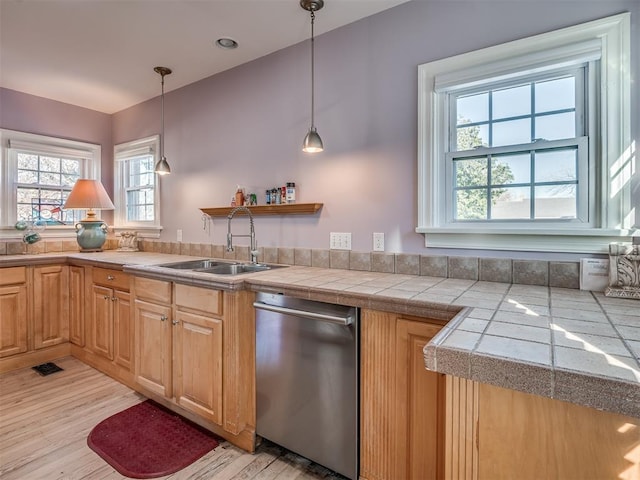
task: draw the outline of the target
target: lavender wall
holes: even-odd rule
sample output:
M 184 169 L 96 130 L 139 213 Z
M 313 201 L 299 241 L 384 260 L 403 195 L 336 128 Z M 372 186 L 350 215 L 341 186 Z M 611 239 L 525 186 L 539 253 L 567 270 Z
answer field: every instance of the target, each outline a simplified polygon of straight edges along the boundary
M 632 46 L 639 44 L 640 3 L 635 0 L 581 0 L 437 1 L 413 1 L 316 38 L 316 124 L 325 144 L 325 152 L 311 156 L 299 150 L 310 121 L 309 45 L 307 41 L 165 95 L 166 153 L 174 173 L 161 179 L 163 240 L 176 240 L 176 230 L 183 230 L 183 241 L 225 243 L 226 219 L 215 219 L 211 231 L 203 229 L 199 207 L 227 205 L 237 183 L 259 193 L 259 200 L 264 203 L 264 188 L 296 181 L 299 202 L 324 202 L 324 208 L 317 216 L 257 217 L 256 228 L 259 245 L 328 248 L 329 232 L 352 232 L 354 251 L 371 251 L 371 232 L 385 232 L 387 252 L 425 253 L 424 236 L 414 233 L 416 221 L 417 66 L 422 63 L 627 11 L 632 12 Z M 160 132 L 160 105 L 158 97 L 111 116 L 0 88 L 0 127 L 102 144 L 104 185 L 111 191 L 113 178 L 112 145 Z M 637 80 L 640 67 L 639 49 L 633 49 L 632 78 Z M 639 109 L 634 108 L 633 137 L 640 140 Z M 632 84 L 632 103 L 637 106 L 639 100 L 637 83 Z M 640 205 L 640 182 L 636 181 L 635 197 Z M 166 79 L 167 85 L 181 73 L 176 71 Z M 234 229 L 244 228 L 240 219 Z M 492 252 L 491 256 L 513 254 Z
M 101 145 L 102 158 L 101 167 L 102 182 L 113 199 L 113 165 L 112 116 L 107 114 L 3 88 L 0 88 L 0 128 L 79 141 Z M 112 212 L 105 211 L 100 216 L 107 221 L 112 221 Z
M 257 238 L 261 246 L 300 246 L 327 249 L 330 231 L 352 232 L 353 250 L 370 251 L 372 232 L 385 232 L 387 252 L 425 252 L 423 235 L 414 233 L 416 221 L 417 65 L 422 63 L 631 10 L 633 16 L 632 45 L 638 45 L 638 1 L 579 1 L 413 1 L 316 38 L 316 124 L 325 144 L 325 152 L 314 155 L 303 154 L 299 147 L 309 125 L 309 44 L 305 42 L 167 94 L 165 101 L 166 152 L 174 174 L 161 179 L 163 240 L 176 240 L 176 229 L 183 229 L 184 241 L 225 243 L 226 219 L 215 219 L 211 235 L 202 228 L 199 207 L 227 205 L 237 183 L 256 191 L 263 203 L 265 188 L 295 180 L 301 202 L 325 202 L 320 216 L 302 217 L 259 217 L 256 222 Z M 155 99 L 114 115 L 114 141 L 118 143 L 159 132 L 159 103 Z M 634 79 L 638 77 L 638 56 L 636 48 L 633 66 Z M 637 117 L 633 119 L 635 138 L 639 138 Z M 639 90 L 635 86 L 632 99 L 637 106 Z

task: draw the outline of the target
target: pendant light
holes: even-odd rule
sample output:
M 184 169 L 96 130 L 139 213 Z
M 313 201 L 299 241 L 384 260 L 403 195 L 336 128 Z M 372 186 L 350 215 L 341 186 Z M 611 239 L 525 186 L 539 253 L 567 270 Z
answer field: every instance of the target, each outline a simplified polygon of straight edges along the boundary
M 154 68 L 155 72 L 161 75 L 161 127 L 160 150 L 160 159 L 155 166 L 155 173 L 162 175 L 167 175 L 171 173 L 170 167 L 164 154 L 164 140 L 165 136 L 164 131 L 164 77 L 172 73 L 172 70 L 166 67 L 159 66 Z
M 324 0 L 300 0 L 300 6 L 304 9 L 310 12 L 311 22 L 311 126 L 303 142 L 303 151 L 309 153 L 323 152 L 323 144 L 315 126 L 314 119 L 314 32 L 315 12 L 324 7 Z

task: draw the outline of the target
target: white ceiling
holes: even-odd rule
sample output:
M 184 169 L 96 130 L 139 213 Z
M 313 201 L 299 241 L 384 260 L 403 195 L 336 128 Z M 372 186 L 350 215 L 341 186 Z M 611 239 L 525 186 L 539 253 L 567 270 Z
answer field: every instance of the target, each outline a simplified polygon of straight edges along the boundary
M 114 113 L 160 94 L 160 76 L 152 70 L 156 66 L 167 66 L 174 72 L 165 78 L 165 93 L 307 39 L 310 34 L 310 14 L 301 8 L 298 0 L 0 0 L 0 86 L 11 89 L 107 113 Z M 325 0 L 325 7 L 316 13 L 315 34 L 320 34 L 402 3 L 408 0 Z M 236 50 L 223 50 L 213 44 L 219 37 L 231 37 L 240 44 Z

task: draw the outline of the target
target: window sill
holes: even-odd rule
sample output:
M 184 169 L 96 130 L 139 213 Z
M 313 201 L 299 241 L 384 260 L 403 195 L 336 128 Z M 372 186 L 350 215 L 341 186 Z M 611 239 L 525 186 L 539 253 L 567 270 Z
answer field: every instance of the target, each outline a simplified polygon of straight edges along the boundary
M 453 248 L 499 250 L 579 253 L 598 254 L 608 254 L 608 244 L 614 242 L 631 242 L 631 237 L 640 233 L 637 229 L 624 230 L 610 229 L 585 229 L 581 231 L 561 229 L 542 229 L 534 231 L 509 228 L 500 229 L 478 228 L 444 228 L 422 227 L 416 228 L 416 232 L 425 234 L 425 246 L 431 248 Z

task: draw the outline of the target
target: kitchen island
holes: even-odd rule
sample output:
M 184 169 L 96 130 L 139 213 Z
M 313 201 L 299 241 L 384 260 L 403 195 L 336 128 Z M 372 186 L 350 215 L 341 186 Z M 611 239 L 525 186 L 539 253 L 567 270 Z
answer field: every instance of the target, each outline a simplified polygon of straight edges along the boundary
M 441 407 L 442 422 L 436 426 L 441 437 L 446 439 L 446 449 L 435 452 L 439 460 L 438 475 L 453 478 L 490 478 L 478 465 L 486 464 L 490 454 L 471 448 L 482 433 L 477 420 L 490 414 L 483 399 L 493 395 L 492 405 L 497 405 L 505 399 L 502 390 L 554 403 L 546 404 L 587 407 L 587 417 L 615 415 L 615 421 L 629 424 L 631 439 L 639 440 L 640 396 L 640 303 L 633 300 L 612 299 L 597 293 L 569 289 L 517 285 L 444 278 L 294 266 L 238 276 L 223 276 L 164 268 L 158 265 L 191 257 L 155 253 L 108 251 L 88 254 L 18 255 L 0 257 L 0 267 L 63 264 L 120 270 L 132 277 L 246 295 L 259 291 L 361 307 L 363 336 L 376 334 L 376 343 L 363 338 L 362 430 L 371 429 L 377 434 L 381 428 L 399 429 L 406 449 L 412 446 L 411 418 L 399 419 L 393 411 L 398 399 L 394 396 L 377 395 L 398 385 L 393 373 L 404 340 L 412 346 L 412 328 L 428 320 L 430 341 L 424 342 L 422 365 L 443 375 L 431 383 L 440 389 L 435 398 Z M 399 471 L 410 477 L 411 465 L 385 464 L 376 448 L 388 451 L 387 445 L 367 444 L 368 434 L 361 448 L 361 477 L 366 478 L 396 478 Z M 519 399 L 509 397 L 505 412 L 522 405 Z M 374 424 L 366 424 L 367 410 L 376 407 Z M 366 379 L 374 379 L 379 390 L 370 392 Z M 377 348 L 374 355 L 367 355 L 368 347 Z M 402 330 L 405 340 L 395 336 Z M 385 326 L 395 321 L 393 330 Z

